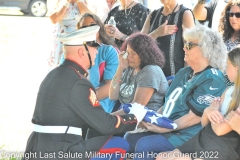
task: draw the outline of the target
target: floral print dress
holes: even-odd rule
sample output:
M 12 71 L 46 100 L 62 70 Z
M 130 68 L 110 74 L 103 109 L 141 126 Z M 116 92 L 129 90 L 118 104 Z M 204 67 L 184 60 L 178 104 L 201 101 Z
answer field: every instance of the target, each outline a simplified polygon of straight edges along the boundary
M 53 47 L 51 51 L 51 55 L 52 65 L 58 66 L 61 56 L 63 52 L 62 44 L 59 40 L 58 37 L 64 34 L 70 33 L 71 32 L 77 30 L 76 25 L 77 23 L 80 19 L 80 12 L 78 8 L 77 3 L 72 4 L 71 2 L 63 18 L 59 22 L 55 24 L 53 30 L 53 34 L 52 45 Z M 62 7 L 65 1 L 66 0 L 58 0 L 56 7 L 54 9 L 51 14 L 52 14 L 59 11 Z

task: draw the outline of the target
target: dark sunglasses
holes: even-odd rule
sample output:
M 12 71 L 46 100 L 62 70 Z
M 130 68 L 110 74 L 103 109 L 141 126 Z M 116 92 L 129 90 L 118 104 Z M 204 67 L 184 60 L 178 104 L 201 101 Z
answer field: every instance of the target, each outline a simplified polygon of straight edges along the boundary
M 97 41 L 93 40 L 94 41 L 84 41 L 83 44 L 91 47 L 96 47 L 97 49 L 100 45 Z
M 186 42 L 185 40 L 184 45 L 184 46 L 187 50 L 191 50 L 193 47 L 194 46 L 199 46 L 199 44 L 191 42 Z
M 95 26 L 98 24 L 90 24 L 92 25 L 82 26 L 78 28 L 81 29 L 88 27 Z
M 236 18 L 240 18 L 240 12 L 232 13 L 234 12 L 227 11 L 227 16 L 229 17 L 233 17 L 235 15 Z

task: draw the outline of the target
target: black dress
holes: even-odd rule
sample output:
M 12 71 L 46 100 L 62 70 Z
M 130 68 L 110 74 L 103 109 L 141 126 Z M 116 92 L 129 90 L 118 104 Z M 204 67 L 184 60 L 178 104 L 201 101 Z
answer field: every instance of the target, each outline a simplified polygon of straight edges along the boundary
M 167 20 L 168 20 L 168 25 L 175 25 L 178 27 L 178 31 L 174 34 L 161 37 L 157 38 L 158 45 L 161 50 L 164 53 L 166 61 L 163 70 L 165 76 L 169 76 L 174 75 L 182 68 L 184 67 L 184 52 L 183 48 L 184 46 L 182 36 L 183 31 L 182 27 L 183 15 L 185 11 L 190 10 L 182 5 L 181 5 L 179 10 L 178 11 L 173 13 L 166 16 L 162 14 L 163 8 L 162 6 L 159 10 L 154 10 L 150 21 L 150 33 L 160 26 L 161 25 Z
M 114 18 L 116 22 L 116 26 L 120 32 L 121 32 L 129 36 L 130 35 L 135 32 L 141 31 L 149 12 L 149 9 L 139 3 L 137 3 L 137 4 L 130 8 L 125 11 L 126 10 L 119 10 L 120 5 L 116 7 L 110 11 L 107 18 L 104 23 L 107 24 L 111 16 L 114 16 Z M 123 41 L 116 39 L 115 40 L 115 41 L 119 48 L 120 47 L 122 46 Z
M 227 160 L 237 160 L 240 158 L 238 154 L 239 154 L 239 151 L 240 137 L 238 133 L 234 131 L 232 131 L 225 135 L 221 136 L 217 136 L 212 129 L 211 124 L 210 124 L 205 127 L 195 136 L 190 140 L 178 148 L 182 153 L 188 154 L 193 153 L 191 156 L 193 158 L 200 158 L 206 160 L 210 159 Z

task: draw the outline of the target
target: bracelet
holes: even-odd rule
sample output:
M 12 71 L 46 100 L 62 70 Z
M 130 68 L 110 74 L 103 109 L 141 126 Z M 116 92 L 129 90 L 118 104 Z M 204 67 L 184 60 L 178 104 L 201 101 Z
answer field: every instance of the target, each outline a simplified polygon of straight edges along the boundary
M 119 40 L 125 41 L 128 36 L 126 35 L 125 35 Z
M 117 80 L 115 76 L 113 76 L 113 80 L 118 82 L 122 82 L 122 80 L 121 79 Z
M 206 2 L 206 0 L 199 0 L 198 3 L 199 4 L 205 4 Z

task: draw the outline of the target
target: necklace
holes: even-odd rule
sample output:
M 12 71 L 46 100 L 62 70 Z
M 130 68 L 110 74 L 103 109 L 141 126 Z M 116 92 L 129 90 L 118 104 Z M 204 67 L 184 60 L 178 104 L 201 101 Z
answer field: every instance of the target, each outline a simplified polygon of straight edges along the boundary
M 131 8 L 128 14 L 127 13 L 126 9 L 131 6 L 134 2 L 134 0 L 126 7 L 125 8 L 125 17 L 126 17 L 131 13 L 132 7 Z
M 171 14 L 173 14 L 178 6 L 178 2 L 172 11 Z M 169 13 L 168 15 L 170 15 Z M 163 10 L 164 10 L 164 9 L 163 8 Z
M 172 17 L 172 15 L 175 11 L 178 6 L 178 3 L 177 3 L 171 14 L 167 15 L 166 21 L 167 19 L 169 23 Z M 161 21 L 160 20 L 158 26 L 162 25 L 161 24 Z

